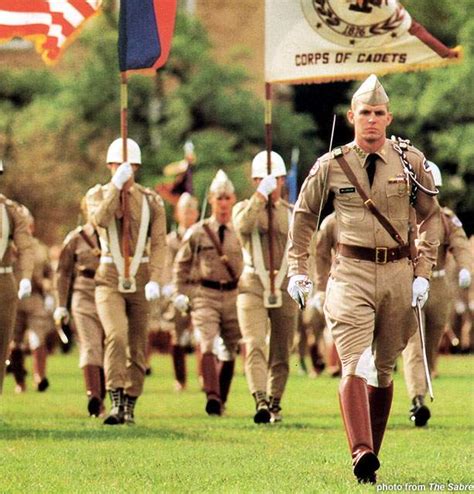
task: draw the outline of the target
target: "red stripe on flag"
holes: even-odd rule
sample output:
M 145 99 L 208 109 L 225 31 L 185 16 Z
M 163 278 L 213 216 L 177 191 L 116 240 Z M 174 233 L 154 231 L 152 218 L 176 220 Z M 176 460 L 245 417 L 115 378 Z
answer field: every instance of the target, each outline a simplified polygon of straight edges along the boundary
M 154 0 L 154 4 L 155 14 L 157 19 L 158 29 L 161 47 L 161 55 L 155 63 L 153 67 L 156 70 L 165 64 L 169 55 L 174 29 L 176 13 L 176 0 Z
M 49 3 L 43 0 L 0 0 L 0 10 L 15 12 L 21 12 L 50 13 L 50 7 Z
M 69 0 L 69 3 L 75 8 L 86 18 L 94 14 L 96 10 L 86 1 L 84 0 Z

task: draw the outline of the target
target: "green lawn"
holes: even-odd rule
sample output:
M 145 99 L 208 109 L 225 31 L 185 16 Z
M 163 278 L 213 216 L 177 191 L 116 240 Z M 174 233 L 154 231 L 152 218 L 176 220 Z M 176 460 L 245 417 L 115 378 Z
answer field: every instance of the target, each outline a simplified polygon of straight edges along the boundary
M 430 491 L 430 483 L 445 484 L 445 491 L 461 488 L 459 484 L 474 484 L 473 437 L 474 407 L 473 389 L 474 357 L 459 356 L 442 358 L 439 368 L 441 376 L 434 383 L 436 400 L 432 405 L 433 417 L 428 428 L 415 429 L 407 419 L 409 403 L 401 376 L 397 374 L 394 405 L 381 457 L 378 486 L 358 486 L 351 473 L 349 453 L 339 414 L 337 398 L 337 380 L 324 376 L 314 379 L 298 375 L 295 360 L 284 403 L 284 422 L 277 425 L 254 425 L 252 420 L 253 404 L 248 392 L 240 361 L 231 393 L 226 416 L 218 418 L 207 417 L 204 412 L 204 396 L 199 390 L 194 371 L 194 358 L 190 362 L 191 373 L 189 389 L 180 395 L 173 391 L 170 358 L 162 355 L 152 357 L 153 375 L 147 378 L 144 396 L 138 402 L 136 413 L 137 426 L 104 427 L 99 420 L 86 417 L 82 377 L 77 365 L 77 355 L 64 356 L 57 354 L 49 360 L 50 389 L 42 394 L 32 390 L 30 371 L 28 392 L 22 395 L 14 395 L 12 376 L 7 376 L 0 409 L 0 492 L 59 492 L 76 493 L 147 492 L 320 493 L 373 492 Z

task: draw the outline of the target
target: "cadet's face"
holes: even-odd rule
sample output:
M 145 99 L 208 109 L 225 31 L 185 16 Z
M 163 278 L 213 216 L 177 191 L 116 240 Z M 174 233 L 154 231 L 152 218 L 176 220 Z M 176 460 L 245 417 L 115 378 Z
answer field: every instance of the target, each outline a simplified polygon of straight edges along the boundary
M 354 127 L 355 139 L 358 144 L 367 144 L 372 145 L 382 143 L 386 135 L 386 130 L 392 120 L 392 113 L 388 111 L 387 105 L 379 105 L 373 106 L 358 102 L 348 111 L 347 116 L 349 121 Z
M 178 208 L 176 212 L 176 218 L 179 224 L 185 228 L 188 228 L 195 223 L 196 223 L 199 213 L 197 209 L 190 207 L 183 208 Z
M 231 219 L 232 208 L 236 201 L 236 197 L 235 194 L 210 194 L 209 198 L 209 202 L 212 210 L 212 214 L 222 223 L 226 223 Z

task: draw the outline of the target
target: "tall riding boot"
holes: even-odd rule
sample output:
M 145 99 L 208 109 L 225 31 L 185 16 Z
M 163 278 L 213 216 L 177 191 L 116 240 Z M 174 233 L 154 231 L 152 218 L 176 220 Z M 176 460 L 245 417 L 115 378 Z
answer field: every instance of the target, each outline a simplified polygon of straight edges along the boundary
M 112 402 L 112 407 L 109 414 L 105 419 L 103 423 L 107 425 L 118 425 L 124 423 L 124 411 L 125 405 L 124 392 L 123 388 L 118 388 L 109 390 L 109 394 Z
M 235 360 L 231 360 L 229 361 L 224 361 L 222 362 L 219 374 L 220 394 L 221 399 L 223 406 L 226 403 L 234 373 L 235 364 Z
M 360 483 L 375 483 L 376 479 L 375 471 L 379 468 L 380 464 L 374 451 L 371 427 L 367 385 L 364 379 L 351 375 L 341 379 L 339 390 L 339 397 L 341 412 L 352 456 L 353 472 Z
M 24 353 L 20 348 L 16 348 L 11 351 L 10 358 L 10 365 L 16 384 L 16 392 L 20 393 L 25 391 L 26 387 L 25 382 L 26 370 L 24 366 Z
M 99 366 L 91 365 L 86 365 L 83 369 L 84 378 L 88 400 L 88 406 L 87 406 L 90 417 L 98 417 L 101 411 L 102 400 L 101 395 L 101 379 L 100 372 L 101 368 Z
M 37 385 L 37 389 L 40 393 L 44 391 L 49 387 L 49 382 L 46 376 L 46 370 L 47 352 L 46 345 L 42 345 L 32 351 L 32 357 L 33 371 L 34 379 Z
M 222 412 L 221 407 L 222 403 L 221 402 L 218 373 L 217 370 L 217 358 L 212 352 L 207 352 L 202 355 L 202 368 L 204 388 L 207 397 L 206 412 L 210 415 L 221 415 Z
M 380 450 L 389 416 L 393 397 L 393 380 L 389 387 L 382 388 L 367 385 L 370 408 L 370 414 L 374 451 L 377 456 Z
M 179 391 L 185 389 L 187 379 L 186 364 L 184 348 L 179 345 L 172 345 L 172 356 L 175 376 L 176 382 L 176 389 Z

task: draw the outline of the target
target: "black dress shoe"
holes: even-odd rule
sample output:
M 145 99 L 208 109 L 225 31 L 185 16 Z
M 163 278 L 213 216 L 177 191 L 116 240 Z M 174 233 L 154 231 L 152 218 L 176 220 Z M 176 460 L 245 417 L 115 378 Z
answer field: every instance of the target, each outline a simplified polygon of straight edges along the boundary
M 222 405 L 220 400 L 214 398 L 210 398 L 209 400 L 208 398 L 206 405 L 205 410 L 208 415 L 212 415 L 219 416 L 222 414 Z
M 37 385 L 37 391 L 40 392 L 44 392 L 49 386 L 49 382 L 47 378 L 45 377 L 41 379 L 41 380 Z
M 414 422 L 416 427 L 422 427 L 426 425 L 431 416 L 429 408 L 424 404 L 424 400 L 423 396 L 419 395 L 412 400 L 413 406 L 410 410 L 410 420 Z
M 88 404 L 88 406 L 87 406 L 89 414 L 92 417 L 98 417 L 100 413 L 101 409 L 101 399 L 95 396 L 93 396 L 89 399 Z

